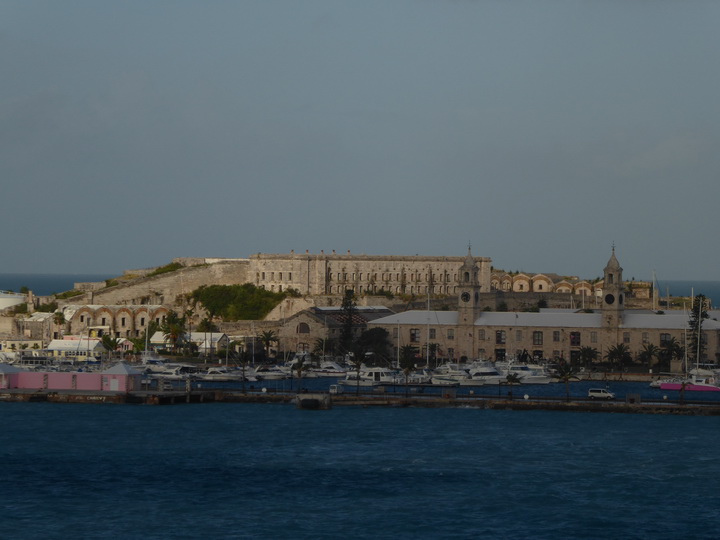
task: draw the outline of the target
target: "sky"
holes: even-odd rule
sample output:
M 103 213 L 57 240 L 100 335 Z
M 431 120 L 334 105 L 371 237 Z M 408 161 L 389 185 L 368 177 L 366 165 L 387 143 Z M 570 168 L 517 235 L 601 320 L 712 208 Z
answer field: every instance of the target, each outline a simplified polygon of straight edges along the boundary
M 175 257 L 247 257 L 252 254 L 332 251 L 384 255 L 464 256 L 470 244 L 474 255 L 491 258 L 495 267 L 510 271 L 557 273 L 589 279 L 601 276 L 613 246 L 627 278 L 720 280 L 718 196 L 720 192 L 720 70 L 718 66 L 720 1 L 437 0 L 183 0 L 0 1 L 0 192 L 3 244 L 0 273 L 108 273 L 167 264 Z

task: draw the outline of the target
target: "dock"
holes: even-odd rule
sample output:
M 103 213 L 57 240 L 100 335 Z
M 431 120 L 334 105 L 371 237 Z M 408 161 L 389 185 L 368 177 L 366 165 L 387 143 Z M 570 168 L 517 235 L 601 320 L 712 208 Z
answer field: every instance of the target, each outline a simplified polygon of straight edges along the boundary
M 559 411 L 711 416 L 720 416 L 720 402 L 706 402 L 687 400 L 640 401 L 629 397 L 624 400 L 598 401 L 582 398 L 553 397 L 531 398 L 482 395 L 460 395 L 450 392 L 435 395 L 421 394 L 392 394 L 381 392 L 352 393 L 332 395 L 327 393 L 299 394 L 293 391 L 247 392 L 220 389 L 212 390 L 109 392 L 36 390 L 5 390 L 0 390 L 0 402 L 28 402 L 169 405 L 214 403 L 295 404 L 298 408 L 323 410 L 335 407 L 405 407 L 428 408 L 475 408 L 493 410 L 506 410 L 529 411 L 534 410 Z M 309 401 L 303 404 L 299 397 L 312 398 L 322 406 L 315 407 Z

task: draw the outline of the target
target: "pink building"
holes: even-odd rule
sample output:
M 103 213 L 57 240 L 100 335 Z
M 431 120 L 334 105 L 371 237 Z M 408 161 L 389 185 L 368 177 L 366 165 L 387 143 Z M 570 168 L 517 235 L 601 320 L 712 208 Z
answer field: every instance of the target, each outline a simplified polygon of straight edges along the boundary
M 0 365 L 0 389 L 58 390 L 56 391 L 69 390 L 126 392 L 141 389 L 142 373 L 122 362 L 102 372 L 33 372 L 20 370 L 8 365 Z

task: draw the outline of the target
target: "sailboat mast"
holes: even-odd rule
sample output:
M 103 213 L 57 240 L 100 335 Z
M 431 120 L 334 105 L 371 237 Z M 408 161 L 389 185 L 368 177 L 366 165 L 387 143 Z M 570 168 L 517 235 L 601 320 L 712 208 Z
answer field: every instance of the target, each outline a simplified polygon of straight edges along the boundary
M 430 369 L 430 361 L 429 363 L 430 355 L 430 344 L 429 340 L 430 318 L 430 289 L 428 285 L 427 304 L 427 318 L 426 337 L 427 335 L 426 342 L 427 343 L 426 350 L 426 363 L 427 369 Z

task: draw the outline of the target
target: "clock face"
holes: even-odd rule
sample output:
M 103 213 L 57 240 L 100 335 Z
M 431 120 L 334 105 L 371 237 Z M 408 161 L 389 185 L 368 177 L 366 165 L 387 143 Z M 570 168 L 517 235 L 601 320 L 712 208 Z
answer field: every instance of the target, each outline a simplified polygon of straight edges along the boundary
M 614 295 L 612 294 L 608 294 L 605 296 L 605 300 L 606 304 L 611 305 L 614 303 L 615 299 Z
M 463 292 L 461 295 L 461 300 L 464 302 L 468 302 L 470 299 L 470 294 L 467 292 Z

